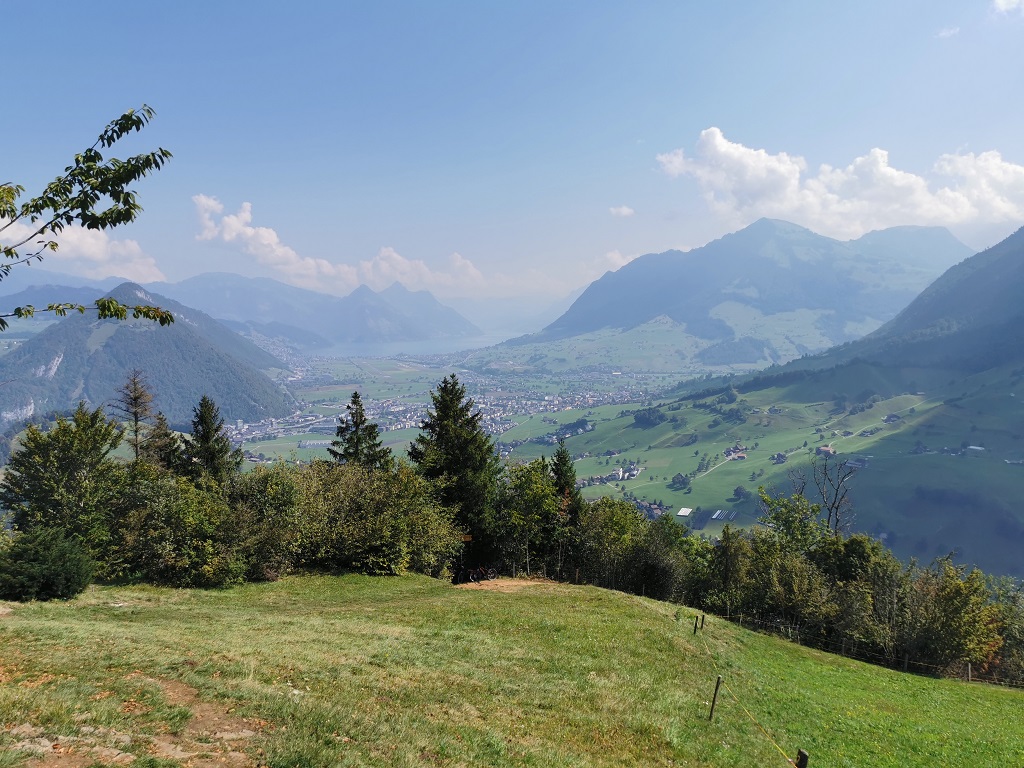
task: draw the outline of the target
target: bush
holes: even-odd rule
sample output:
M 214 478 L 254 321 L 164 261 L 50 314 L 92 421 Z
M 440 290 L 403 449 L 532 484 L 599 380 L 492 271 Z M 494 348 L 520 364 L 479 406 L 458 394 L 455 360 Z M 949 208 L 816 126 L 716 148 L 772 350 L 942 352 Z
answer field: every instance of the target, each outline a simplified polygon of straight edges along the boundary
M 247 563 L 234 548 L 230 529 L 231 512 L 219 489 L 210 481 L 197 488 L 187 479 L 164 474 L 152 480 L 146 491 L 148 501 L 128 516 L 123 537 L 124 554 L 123 573 L 128 580 L 140 580 L 159 585 L 182 587 L 218 587 L 244 580 Z
M 37 527 L 29 532 L 18 534 L 9 547 L 0 552 L 0 598 L 17 601 L 67 599 L 78 596 L 91 582 L 94 566 L 84 547 L 77 539 L 66 537 L 60 530 L 42 527 Z

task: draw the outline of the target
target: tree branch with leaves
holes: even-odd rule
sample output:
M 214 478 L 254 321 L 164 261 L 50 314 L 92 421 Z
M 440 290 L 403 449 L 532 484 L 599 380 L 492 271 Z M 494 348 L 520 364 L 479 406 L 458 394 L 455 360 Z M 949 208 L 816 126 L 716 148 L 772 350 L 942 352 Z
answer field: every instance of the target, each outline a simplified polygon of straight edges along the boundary
M 41 261 L 44 253 L 59 250 L 58 237 L 65 228 L 74 225 L 93 230 L 105 230 L 133 222 L 143 210 L 131 185 L 161 168 L 171 157 L 171 152 L 162 148 L 123 159 L 105 158 L 102 153 L 127 135 L 141 131 L 156 114 L 150 106 L 143 105 L 137 110 L 129 110 L 108 124 L 89 148 L 75 155 L 73 162 L 39 194 L 23 202 L 19 201 L 26 188 L 14 183 L 0 183 L 0 257 L 0 280 L 8 276 L 15 266 Z M 40 312 L 51 312 L 58 316 L 94 309 L 100 318 L 125 319 L 129 313 L 135 318 L 148 318 L 164 326 L 174 321 L 171 313 L 156 307 L 145 305 L 129 306 L 105 297 L 91 307 L 73 303 L 52 303 L 42 309 L 29 305 L 0 313 L 0 331 L 8 327 L 7 318 L 31 317 Z

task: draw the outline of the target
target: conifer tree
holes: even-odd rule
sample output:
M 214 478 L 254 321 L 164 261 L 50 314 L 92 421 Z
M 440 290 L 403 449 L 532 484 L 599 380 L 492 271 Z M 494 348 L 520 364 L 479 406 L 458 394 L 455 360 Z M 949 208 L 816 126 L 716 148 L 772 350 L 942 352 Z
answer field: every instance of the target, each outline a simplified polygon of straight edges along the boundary
M 369 469 L 389 469 L 393 462 L 391 449 L 382 446 L 377 424 L 369 421 L 357 390 L 352 395 L 350 403 L 346 405 L 346 415 L 341 416 L 336 431 L 336 437 L 328 451 L 338 463 L 350 463 L 359 465 Z
M 432 405 L 421 425 L 421 433 L 411 445 L 408 454 L 423 476 L 436 482 L 439 499 L 444 505 L 455 509 L 456 524 L 473 537 L 470 552 L 481 557 L 490 552 L 491 544 L 486 537 L 486 520 L 493 501 L 500 464 L 493 441 L 481 426 L 482 414 L 474 409 L 474 401 L 466 396 L 465 388 L 452 373 L 443 380 L 431 394 Z
M 183 471 L 185 462 L 184 449 L 181 436 L 171 429 L 166 418 L 162 412 L 158 412 L 140 447 L 140 455 L 143 460 L 167 470 L 177 473 Z
M 563 441 L 559 441 L 559 446 L 552 458 L 551 465 L 551 471 L 562 514 L 566 525 L 570 528 L 577 528 L 580 516 L 585 504 L 580 491 L 576 484 L 576 473 L 572 458 Z
M 223 432 L 224 421 L 220 414 L 219 409 L 211 398 L 205 395 L 194 409 L 191 437 L 187 439 L 184 452 L 186 463 L 193 475 L 207 474 L 219 483 L 223 483 L 239 470 L 243 461 L 243 457 L 240 449 L 232 449 L 230 440 Z
M 0 487 L 0 505 L 13 513 L 12 521 L 19 530 L 27 531 L 37 527 L 57 528 L 69 535 L 87 539 L 96 546 L 101 546 L 110 535 L 109 524 L 112 510 L 119 505 L 123 479 L 121 465 L 109 456 L 123 438 L 118 424 L 105 416 L 102 409 L 90 410 L 81 402 L 70 418 L 59 416 L 54 426 L 45 432 L 30 424 L 6 469 Z
M 139 369 L 131 369 L 124 385 L 119 388 L 111 407 L 127 424 L 127 437 L 136 461 L 140 459 L 142 447 L 152 414 L 153 395 L 144 374 Z

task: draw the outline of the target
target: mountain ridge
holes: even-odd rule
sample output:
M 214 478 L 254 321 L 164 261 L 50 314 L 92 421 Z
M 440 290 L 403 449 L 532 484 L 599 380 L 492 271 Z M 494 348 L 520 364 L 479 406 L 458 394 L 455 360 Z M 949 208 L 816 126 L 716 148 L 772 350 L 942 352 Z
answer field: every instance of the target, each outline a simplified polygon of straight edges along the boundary
M 144 372 L 155 394 L 154 409 L 163 411 L 171 423 L 180 427 L 189 424 L 193 408 L 204 394 L 214 398 L 226 419 L 252 421 L 291 414 L 293 401 L 259 369 L 285 366 L 279 360 L 197 310 L 150 291 L 134 283 L 123 283 L 107 295 L 126 304 L 148 303 L 173 312 L 176 322 L 162 328 L 148 320 L 97 320 L 94 315 L 73 313 L 43 330 L 0 359 L 0 378 L 9 384 L 0 390 L 0 422 L 9 423 L 52 410 L 69 410 L 81 399 L 96 407 L 112 400 L 132 369 Z

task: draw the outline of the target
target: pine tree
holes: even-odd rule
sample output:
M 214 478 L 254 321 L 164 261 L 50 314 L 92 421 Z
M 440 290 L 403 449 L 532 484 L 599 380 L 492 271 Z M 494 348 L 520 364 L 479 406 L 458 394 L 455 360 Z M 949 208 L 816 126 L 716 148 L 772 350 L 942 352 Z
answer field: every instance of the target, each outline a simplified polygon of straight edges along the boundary
M 149 427 L 148 422 L 152 415 L 152 404 L 154 398 L 144 374 L 139 369 L 134 369 L 129 372 L 127 381 L 118 389 L 117 394 L 111 406 L 127 424 L 126 430 L 129 444 L 132 448 L 135 460 L 139 461 L 142 450 L 142 445 Z
M 389 469 L 393 462 L 391 449 L 381 445 L 378 425 L 368 420 L 358 391 L 354 391 L 350 403 L 346 405 L 347 414 L 340 417 L 336 432 L 336 437 L 328 451 L 338 463 L 353 463 L 369 469 Z
M 223 483 L 239 470 L 243 461 L 243 457 L 240 449 L 232 449 L 230 440 L 223 432 L 224 421 L 217 407 L 212 399 L 204 395 L 199 404 L 194 409 L 191 437 L 186 440 L 184 453 L 187 465 L 191 468 L 191 474 L 198 475 L 207 474 L 219 483 Z
M 474 412 L 474 402 L 466 396 L 465 388 L 453 373 L 443 380 L 431 394 L 432 405 L 421 425 L 421 433 L 410 446 L 408 454 L 424 477 L 437 482 L 439 501 L 455 510 L 455 522 L 466 533 L 474 537 L 470 550 L 479 557 L 488 554 L 491 547 L 486 537 L 486 520 L 493 501 L 500 464 L 493 441 L 481 426 L 482 416 L 479 411 Z

